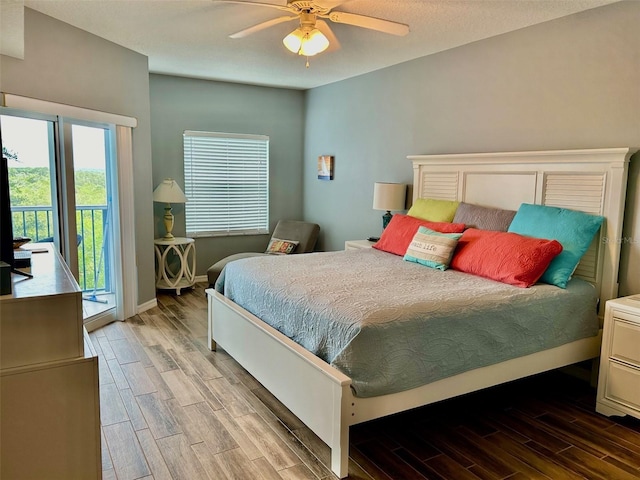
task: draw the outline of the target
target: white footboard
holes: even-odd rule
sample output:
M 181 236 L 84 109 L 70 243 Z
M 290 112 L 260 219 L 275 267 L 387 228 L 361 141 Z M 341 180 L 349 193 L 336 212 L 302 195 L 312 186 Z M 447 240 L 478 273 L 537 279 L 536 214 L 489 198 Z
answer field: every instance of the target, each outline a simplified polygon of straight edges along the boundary
M 348 468 L 349 426 L 353 407 L 353 398 L 350 386 L 351 379 L 301 347 L 279 332 L 224 297 L 212 289 L 207 289 L 209 339 L 213 349 L 216 342 L 224 349 L 327 444 L 331 450 L 331 469 L 340 478 L 346 477 Z

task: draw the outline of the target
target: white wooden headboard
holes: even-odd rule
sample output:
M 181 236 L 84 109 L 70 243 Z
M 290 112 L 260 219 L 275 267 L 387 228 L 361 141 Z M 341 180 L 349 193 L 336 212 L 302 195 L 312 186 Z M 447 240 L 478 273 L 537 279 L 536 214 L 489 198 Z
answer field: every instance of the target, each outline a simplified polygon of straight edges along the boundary
M 555 206 L 601 215 L 606 219 L 600 232 L 576 270 L 575 275 L 595 284 L 599 291 L 601 304 L 612 298 L 616 298 L 618 293 L 618 272 L 629 159 L 635 151 L 629 148 L 608 148 L 604 149 L 434 155 L 413 155 L 408 157 L 413 163 L 414 174 L 413 199 L 428 198 L 455 200 L 490 207 L 517 210 L 521 203 L 528 203 Z M 605 308 L 600 308 L 601 316 Z

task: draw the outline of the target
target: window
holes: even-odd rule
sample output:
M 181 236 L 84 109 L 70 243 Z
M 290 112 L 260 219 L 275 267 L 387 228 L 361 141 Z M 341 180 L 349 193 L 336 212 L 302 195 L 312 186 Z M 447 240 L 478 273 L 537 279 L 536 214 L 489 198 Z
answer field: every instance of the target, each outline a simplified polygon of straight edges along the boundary
M 190 131 L 185 131 L 183 136 L 184 140 L 184 157 L 185 191 L 188 201 L 185 205 L 187 236 L 196 237 L 223 235 L 247 235 L 268 233 L 268 164 L 269 136 Z

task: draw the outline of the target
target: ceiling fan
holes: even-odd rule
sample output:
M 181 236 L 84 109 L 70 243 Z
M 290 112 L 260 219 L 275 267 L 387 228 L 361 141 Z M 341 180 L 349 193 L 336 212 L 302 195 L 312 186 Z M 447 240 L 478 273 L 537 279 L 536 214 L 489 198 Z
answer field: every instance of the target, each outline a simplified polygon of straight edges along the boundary
M 211 0 L 215 3 L 229 3 L 272 8 L 287 12 L 288 15 L 275 18 L 244 29 L 229 36 L 233 38 L 242 38 L 278 24 L 298 19 L 301 26 L 282 39 L 285 47 L 292 52 L 309 57 L 325 51 L 331 43 L 334 49 L 339 48 L 339 43 L 328 24 L 322 19 L 326 18 L 332 22 L 356 26 L 394 35 L 403 36 L 409 33 L 409 26 L 405 24 L 363 15 L 339 11 L 332 11 L 333 7 L 324 6 L 319 2 L 311 0 L 287 0 L 286 5 L 238 0 Z

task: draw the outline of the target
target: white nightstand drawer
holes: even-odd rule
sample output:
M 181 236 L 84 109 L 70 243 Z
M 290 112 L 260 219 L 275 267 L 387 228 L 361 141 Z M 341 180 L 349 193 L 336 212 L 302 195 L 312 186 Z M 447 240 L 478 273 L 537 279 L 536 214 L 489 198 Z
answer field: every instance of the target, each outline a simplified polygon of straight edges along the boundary
M 608 378 L 605 395 L 606 398 L 639 411 L 640 411 L 640 369 L 636 369 L 612 361 L 609 366 Z
M 618 317 L 625 316 L 621 312 L 617 312 L 614 317 L 611 349 L 610 356 L 625 362 L 633 364 L 640 367 L 640 326 L 636 324 L 631 324 Z
M 606 301 L 602 347 L 600 359 L 600 369 L 597 394 L 596 410 L 605 415 L 631 415 L 640 419 L 640 308 L 639 295 Z

